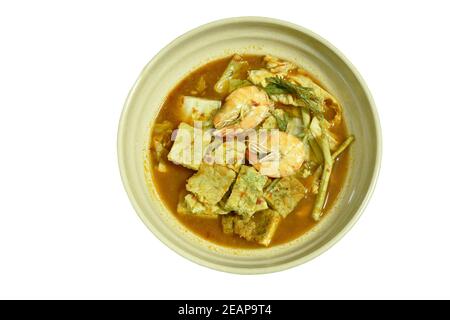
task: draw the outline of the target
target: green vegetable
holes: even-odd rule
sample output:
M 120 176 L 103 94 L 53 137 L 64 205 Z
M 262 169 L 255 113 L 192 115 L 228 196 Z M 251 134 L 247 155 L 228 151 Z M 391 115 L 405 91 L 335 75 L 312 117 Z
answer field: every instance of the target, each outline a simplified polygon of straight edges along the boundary
M 312 154 L 314 155 L 316 162 L 321 163 L 323 162 L 323 153 L 320 147 L 320 146 L 312 134 L 309 131 L 309 134 L 307 134 L 306 139 L 310 146 L 312 151 L 313 151 Z
M 344 152 L 355 139 L 353 135 L 350 136 L 346 138 L 346 139 L 331 156 L 331 157 L 333 161 L 333 165 L 337 157 Z M 319 188 L 321 179 L 320 178 L 323 174 L 323 165 L 321 165 L 315 170 L 314 174 L 312 186 L 312 191 L 315 195 L 319 192 Z
M 288 117 L 285 112 L 281 109 L 275 109 L 271 114 L 273 115 L 276 120 L 277 124 L 279 130 L 284 131 L 286 131 L 288 123 Z
M 301 119 L 297 117 L 292 117 L 292 118 L 288 120 L 287 124 L 286 133 L 293 135 L 300 138 L 304 136 L 304 128 Z
M 252 85 L 252 83 L 251 82 L 247 80 L 235 79 L 231 79 L 227 82 L 229 83 L 228 90 L 228 92 L 231 92 L 239 88 Z
M 278 126 L 276 118 L 272 115 L 268 117 L 267 117 L 264 121 L 261 126 L 261 129 L 269 130 L 278 129 Z
M 183 120 L 188 123 L 192 124 L 196 121 L 201 121 L 205 127 L 212 125 L 212 118 L 215 113 L 221 106 L 221 100 L 211 100 L 197 97 L 189 96 L 183 96 L 183 102 L 181 111 L 182 113 Z
M 280 77 L 271 77 L 265 79 L 267 84 L 263 89 L 270 95 L 290 94 L 291 95 L 302 102 L 309 109 L 316 114 L 324 113 L 319 101 L 318 97 L 314 94 L 313 89 L 308 87 L 304 87 L 300 85 L 294 84 L 285 80 Z
M 314 206 L 312 216 L 314 220 L 318 221 L 323 213 L 323 209 L 326 197 L 327 190 L 332 169 L 333 165 L 333 161 L 328 140 L 328 136 L 325 131 L 325 127 L 323 121 L 320 121 L 321 129 L 321 133 L 319 137 L 319 143 L 323 153 L 324 162 L 321 180 L 318 192 Z
M 304 108 L 302 108 L 301 111 L 302 119 L 304 128 L 308 128 L 310 124 L 311 118 L 311 117 L 308 111 Z
M 163 172 L 167 172 L 167 165 L 166 163 L 171 143 L 172 143 L 171 138 L 172 133 L 174 126 L 170 121 L 164 120 L 163 122 L 155 124 L 152 135 L 152 149 L 156 157 L 158 171 Z
M 346 138 L 346 139 L 336 150 L 332 155 L 332 159 L 335 160 L 342 152 L 346 150 L 355 139 L 356 138 L 352 135 Z
M 322 175 L 323 165 L 321 165 L 317 167 L 312 176 L 311 192 L 314 194 L 317 194 L 319 189 L 320 183 L 320 179 Z
M 297 177 L 299 177 L 305 179 L 314 174 L 314 169 L 315 169 L 317 165 L 316 163 L 310 160 L 308 160 L 303 163 L 301 168 L 300 169 L 297 173 Z
M 225 94 L 230 92 L 230 80 L 237 78 L 244 68 L 248 68 L 248 62 L 244 60 L 240 55 L 234 55 L 220 78 L 216 84 L 215 83 L 214 89 L 217 93 L 221 94 Z

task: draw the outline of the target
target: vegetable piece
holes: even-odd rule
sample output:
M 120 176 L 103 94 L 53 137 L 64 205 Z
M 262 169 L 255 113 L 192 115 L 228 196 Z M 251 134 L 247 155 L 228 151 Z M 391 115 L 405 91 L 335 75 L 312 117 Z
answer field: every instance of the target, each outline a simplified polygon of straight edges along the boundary
M 160 123 L 156 123 L 154 126 L 153 131 L 154 136 L 159 135 L 163 135 L 167 133 L 168 132 L 172 133 L 170 132 L 173 130 L 174 126 L 170 121 L 166 120 L 164 120 L 164 121 Z M 169 142 L 170 140 L 170 134 L 169 136 Z
M 194 170 L 198 170 L 207 146 L 211 140 L 211 133 L 206 130 L 203 130 L 199 128 L 195 128 L 183 122 L 182 121 L 176 131 L 176 135 L 174 143 L 168 155 L 168 159 L 172 162 Z
M 206 82 L 204 76 L 201 76 L 198 81 L 195 88 L 198 93 L 201 93 L 205 91 L 207 86 L 206 87 Z
M 289 75 L 286 79 L 304 87 L 308 87 L 311 88 L 313 94 L 317 97 L 319 101 L 323 102 L 324 108 L 328 108 L 333 110 L 335 114 L 333 118 L 329 123 L 331 127 L 338 125 L 342 119 L 342 107 L 338 102 L 335 97 L 325 90 L 320 86 L 314 82 L 311 78 L 301 74 L 297 74 L 293 75 Z
M 314 172 L 316 167 L 317 167 L 316 163 L 310 160 L 304 162 L 301 168 L 297 174 L 298 177 L 305 179 L 312 175 Z
M 330 150 L 333 151 L 337 150 L 338 146 L 338 141 L 336 135 L 329 130 L 325 130 L 326 134 L 327 134 L 330 146 Z
M 319 165 L 314 172 L 313 176 L 313 180 L 311 186 L 311 191 L 313 194 L 317 194 L 319 190 L 320 182 L 321 174 L 322 176 L 323 165 Z M 333 152 L 332 156 L 331 156 L 333 161 L 335 161 L 339 155 L 343 153 L 350 145 L 354 140 L 354 136 L 352 135 L 348 137 L 347 137 L 345 141 L 338 147 L 336 151 Z
M 182 116 L 183 120 L 191 124 L 195 121 L 200 121 L 204 122 L 204 126 L 210 126 L 212 123 L 212 117 L 216 111 L 221 107 L 221 101 L 215 100 L 210 100 L 196 97 L 188 96 L 183 96 Z
M 265 200 L 261 200 L 263 196 L 263 188 L 268 178 L 260 174 L 252 167 L 242 165 L 235 183 L 232 189 L 230 196 L 225 204 L 225 210 L 234 211 L 238 214 L 248 218 L 261 208 L 261 201 L 265 202 Z
M 317 141 L 319 142 L 320 139 L 322 134 L 322 130 L 319 119 L 316 117 L 314 117 L 311 122 L 309 128 L 311 133 L 316 140 Z
M 305 196 L 306 190 L 302 183 L 298 179 L 293 176 L 290 176 L 274 180 L 269 186 L 264 194 L 264 197 L 268 203 L 270 207 L 278 212 L 281 216 L 285 217 L 294 210 L 297 205 L 304 196 Z
M 232 170 L 224 166 L 215 164 L 211 165 L 203 163 L 200 167 L 197 173 L 190 177 L 187 181 L 186 187 L 187 191 L 192 192 L 203 204 L 213 205 L 217 204 L 223 197 L 233 182 L 237 174 Z
M 317 84 L 309 77 L 299 72 L 289 72 L 298 68 L 295 64 L 270 56 L 265 57 L 266 65 L 269 70 L 265 69 L 253 70 L 249 72 L 249 80 L 255 84 L 267 88 L 269 94 L 272 100 L 288 105 L 303 106 L 309 109 L 316 114 L 325 112 L 326 108 L 334 111 L 334 116 L 329 123 L 329 128 L 338 125 L 342 119 L 342 107 L 332 95 Z M 308 120 L 304 118 L 305 127 L 308 127 Z M 303 113 L 304 117 L 309 114 Z M 315 97 L 310 100 L 310 96 Z M 270 79 L 279 79 L 274 81 Z M 301 89 L 297 91 L 296 87 Z
M 286 131 L 288 122 L 289 120 L 287 115 L 282 109 L 276 108 L 278 109 L 275 109 L 271 112 L 272 114 L 275 118 L 276 119 L 278 128 L 282 131 Z
M 269 117 L 265 119 L 261 126 L 261 129 L 269 130 L 278 129 L 277 120 L 273 115 L 270 115 Z
M 313 194 L 318 194 L 321 178 L 323 170 L 323 166 L 322 164 L 318 166 L 314 172 L 312 178 L 312 180 L 310 188 L 310 192 Z
M 268 209 L 255 213 L 251 218 L 247 219 L 243 217 L 235 215 L 228 215 L 222 216 L 222 226 L 224 233 L 229 234 L 235 233 L 248 241 L 253 241 L 265 246 L 269 245 L 281 220 L 280 214 L 273 210 Z
M 325 201 L 328 186 L 333 164 L 328 138 L 328 136 L 325 132 L 323 120 L 321 122 L 321 127 L 322 131 L 320 132 L 319 141 L 323 153 L 324 161 L 323 170 L 317 197 L 313 209 L 312 216 L 314 220 L 319 221 L 323 212 L 323 208 Z
M 239 88 L 252 85 L 252 83 L 251 82 L 247 80 L 235 79 L 230 79 L 229 81 L 229 85 L 228 92 L 231 92 Z
M 152 138 L 152 143 L 151 148 L 154 153 L 157 162 L 156 166 L 158 171 L 163 172 L 167 172 L 167 166 L 166 162 L 171 142 L 171 135 L 174 128 L 173 124 L 169 121 L 165 120 L 160 123 L 156 123 L 153 129 Z
M 269 95 L 273 100 L 278 101 L 285 104 L 290 104 L 296 106 L 303 106 L 311 110 L 313 113 L 318 114 L 323 113 L 323 108 L 319 99 L 314 93 L 312 88 L 292 83 L 279 77 L 272 77 L 266 79 L 267 84 L 264 88 Z
M 348 136 L 345 141 L 334 151 L 332 155 L 332 159 L 334 160 L 348 148 L 355 139 L 356 138 L 352 135 Z
M 248 76 L 249 81 L 256 85 L 263 86 L 261 87 L 266 87 L 267 83 L 266 79 L 273 77 L 275 77 L 275 74 L 274 74 L 269 71 L 265 69 L 259 69 L 255 70 L 250 70 Z
M 310 134 L 308 138 L 308 141 L 315 156 L 319 163 L 322 163 L 324 159 L 323 158 L 323 151 L 320 145 L 320 140 L 322 135 L 322 131 L 320 123 L 317 117 L 315 117 L 310 121 L 309 132 Z
M 188 194 L 180 198 L 177 208 L 177 212 L 180 214 L 188 214 L 206 218 L 216 218 L 220 215 L 224 215 L 228 213 L 228 212 L 224 210 L 217 204 L 213 205 L 208 205 L 201 202 L 192 194 L 188 193 Z
M 302 119 L 304 128 L 308 128 L 310 124 L 311 118 L 310 114 L 306 108 L 302 108 L 301 111 Z
M 312 134 L 308 134 L 308 136 L 306 136 L 307 140 L 312 151 L 312 155 L 314 155 L 313 160 L 318 163 L 322 163 L 323 161 L 323 154 L 321 149 L 319 145 L 316 140 Z
M 225 70 L 220 78 L 216 84 L 215 83 L 214 89 L 217 93 L 221 94 L 225 94 L 229 93 L 230 85 L 230 80 L 235 79 L 241 74 L 248 68 L 248 62 L 244 60 L 241 56 L 235 54 L 231 59 Z
M 301 122 L 300 118 L 294 117 L 292 118 L 291 118 L 287 121 L 286 132 L 287 133 L 295 136 L 300 138 L 301 137 L 302 137 L 304 132 L 303 127 L 302 120 Z
M 266 62 L 266 66 L 270 71 L 271 72 L 278 75 L 284 76 L 288 75 L 289 71 L 294 70 L 298 68 L 295 64 L 291 63 L 291 62 L 280 59 L 273 56 L 268 55 L 264 57 L 264 61 Z

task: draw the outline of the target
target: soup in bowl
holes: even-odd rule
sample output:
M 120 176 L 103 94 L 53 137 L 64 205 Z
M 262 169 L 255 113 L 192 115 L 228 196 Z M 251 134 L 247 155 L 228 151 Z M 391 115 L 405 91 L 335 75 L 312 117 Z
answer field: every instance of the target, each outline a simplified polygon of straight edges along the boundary
M 224 271 L 243 273 L 261 273 L 281 270 L 306 261 L 327 249 L 354 224 L 373 190 L 379 166 L 381 142 L 377 115 L 369 93 L 358 73 L 342 55 L 324 40 L 308 31 L 289 23 L 263 18 L 238 18 L 219 21 L 199 28 L 182 36 L 160 52 L 146 67 L 130 94 L 122 116 L 119 132 L 119 161 L 124 184 L 136 210 L 146 225 L 167 245 L 184 256 L 203 265 Z

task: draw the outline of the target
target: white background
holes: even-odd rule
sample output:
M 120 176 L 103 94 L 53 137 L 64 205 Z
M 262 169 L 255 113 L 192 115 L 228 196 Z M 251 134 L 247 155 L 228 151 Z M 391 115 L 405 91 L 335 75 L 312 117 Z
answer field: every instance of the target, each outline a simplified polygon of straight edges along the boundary
M 223 298 L 227 299 L 318 298 L 450 298 L 450 258 L 449 161 L 450 99 L 449 94 L 450 55 L 449 38 L 450 22 L 448 1 L 300 1 L 163 1 L 1 1 L 0 9 L 0 298 Z M 120 180 L 116 152 L 116 136 L 119 118 L 126 95 L 143 67 L 162 47 L 181 34 L 204 23 L 221 18 L 246 15 L 268 16 L 293 22 L 315 31 L 339 48 L 358 68 L 372 92 L 379 110 L 384 141 L 382 170 L 374 196 L 362 217 L 352 230 L 333 248 L 309 263 L 281 273 L 256 276 L 243 276 L 221 273 L 193 264 L 168 249 L 150 233 L 134 212 Z

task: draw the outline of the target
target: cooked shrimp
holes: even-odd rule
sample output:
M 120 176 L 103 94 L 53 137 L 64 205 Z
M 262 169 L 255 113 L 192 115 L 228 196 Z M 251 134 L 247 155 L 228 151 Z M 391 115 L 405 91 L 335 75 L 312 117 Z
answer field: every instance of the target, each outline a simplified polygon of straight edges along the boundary
M 216 129 L 220 129 L 217 133 L 231 132 L 235 131 L 240 132 L 244 131 L 248 129 L 254 128 L 269 116 L 273 103 L 264 91 L 255 86 L 247 86 L 235 90 L 225 99 L 225 103 L 218 111 L 213 120 L 214 125 Z
M 262 159 L 249 159 L 257 170 L 264 175 L 275 178 L 288 176 L 294 174 L 301 168 L 306 156 L 305 150 L 303 142 L 293 135 L 280 131 L 267 131 L 265 137 L 260 135 L 257 140 L 253 137 L 250 138 L 249 147 L 251 153 L 257 152 L 266 154 Z

